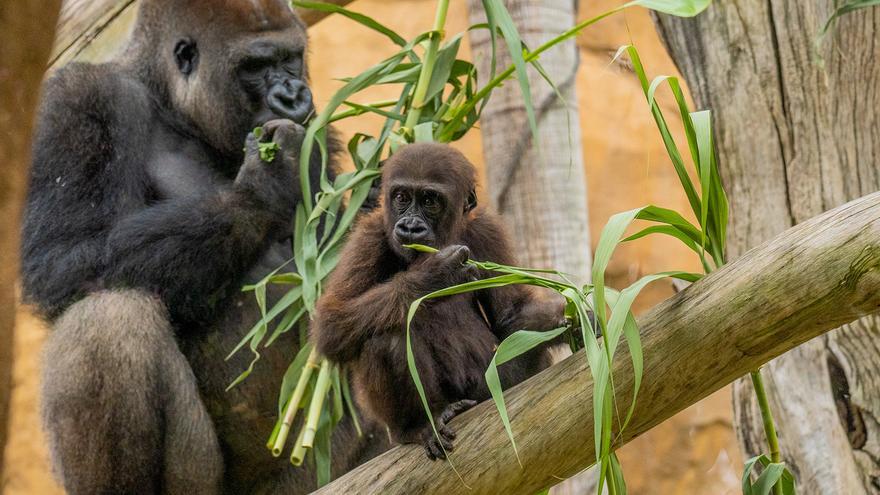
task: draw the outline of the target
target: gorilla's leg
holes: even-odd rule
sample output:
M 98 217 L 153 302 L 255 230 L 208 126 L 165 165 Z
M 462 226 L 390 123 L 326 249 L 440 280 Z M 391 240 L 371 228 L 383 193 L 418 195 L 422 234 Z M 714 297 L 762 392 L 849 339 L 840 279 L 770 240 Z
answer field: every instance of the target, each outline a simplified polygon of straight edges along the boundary
M 123 493 L 219 493 L 222 475 L 222 458 L 212 423 L 200 399 L 193 374 L 187 361 L 179 350 L 164 307 L 158 299 L 138 290 L 97 292 L 70 307 L 57 321 L 45 347 L 42 397 L 44 426 L 48 434 L 53 463 L 68 494 Z

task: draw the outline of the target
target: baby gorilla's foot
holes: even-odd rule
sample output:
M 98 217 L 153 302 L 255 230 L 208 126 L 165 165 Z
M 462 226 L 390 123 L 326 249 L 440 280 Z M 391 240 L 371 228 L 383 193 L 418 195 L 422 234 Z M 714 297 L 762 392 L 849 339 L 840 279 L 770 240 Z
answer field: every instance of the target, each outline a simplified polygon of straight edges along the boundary
M 478 401 L 465 399 L 449 404 L 436 419 L 437 436 L 430 427 L 426 429 L 423 435 L 423 443 L 428 458 L 432 460 L 445 459 L 448 452 L 453 450 L 453 442 L 456 437 L 456 433 L 448 424 L 453 418 L 476 405 Z

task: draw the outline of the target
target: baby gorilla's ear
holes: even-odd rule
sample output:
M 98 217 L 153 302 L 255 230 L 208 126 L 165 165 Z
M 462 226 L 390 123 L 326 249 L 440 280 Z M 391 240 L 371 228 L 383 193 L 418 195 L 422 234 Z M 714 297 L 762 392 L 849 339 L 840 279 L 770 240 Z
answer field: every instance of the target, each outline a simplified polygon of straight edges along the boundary
M 467 201 L 464 209 L 464 213 L 467 213 L 477 207 L 477 196 L 475 190 L 471 190 L 468 195 Z

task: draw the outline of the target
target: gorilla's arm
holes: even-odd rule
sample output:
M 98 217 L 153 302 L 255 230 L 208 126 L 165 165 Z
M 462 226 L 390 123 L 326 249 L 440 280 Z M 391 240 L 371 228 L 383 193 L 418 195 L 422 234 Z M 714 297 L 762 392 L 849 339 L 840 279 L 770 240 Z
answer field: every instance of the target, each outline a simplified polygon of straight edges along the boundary
M 253 181 L 244 181 L 207 196 L 174 199 L 150 205 L 150 182 L 143 165 L 149 145 L 149 126 L 156 123 L 142 85 L 113 73 L 109 66 L 76 66 L 63 70 L 48 83 L 35 142 L 31 187 L 23 232 L 23 269 L 25 292 L 51 319 L 90 290 L 101 287 L 137 287 L 151 289 L 161 296 L 175 321 L 188 322 L 209 316 L 212 305 L 234 290 L 246 270 L 257 260 L 268 244 L 270 231 L 285 223 L 280 205 L 267 206 L 255 192 Z
M 318 350 L 333 361 L 346 362 L 356 358 L 365 341 L 373 334 L 392 328 L 399 328 L 405 324 L 407 306 L 416 298 L 417 288 L 412 276 L 406 272 L 389 273 L 389 265 L 394 264 L 394 258 L 386 243 L 381 209 L 363 218 L 347 242 L 337 267 L 333 272 L 327 284 L 328 290 L 319 300 L 313 334 Z M 383 281 L 383 270 L 388 278 Z
M 537 288 L 525 285 L 512 285 L 480 291 L 480 300 L 492 326 L 492 330 L 500 340 L 519 330 L 547 331 L 557 328 L 563 324 L 564 301 L 562 297 L 540 294 Z M 507 265 L 516 265 L 516 261 L 506 233 L 498 218 L 478 211 L 476 217 L 468 224 L 463 243 L 471 249 L 473 260 L 490 261 Z M 483 273 L 480 278 L 486 278 L 497 275 L 492 273 Z

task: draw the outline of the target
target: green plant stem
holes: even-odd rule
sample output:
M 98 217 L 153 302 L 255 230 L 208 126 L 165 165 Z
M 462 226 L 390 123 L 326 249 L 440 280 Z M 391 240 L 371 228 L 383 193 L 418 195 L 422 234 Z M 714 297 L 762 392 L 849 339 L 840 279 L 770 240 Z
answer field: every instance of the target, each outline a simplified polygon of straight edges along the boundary
M 330 387 L 330 362 L 326 358 L 322 360 L 319 374 L 316 382 L 305 425 L 303 438 L 301 443 L 304 448 L 312 448 L 316 434 L 320 417 L 326 396 Z
M 398 100 L 386 100 L 359 106 L 334 115 L 329 119 L 328 123 L 332 123 L 343 119 L 361 115 L 370 111 L 367 107 L 380 108 L 384 108 L 394 106 L 398 103 Z M 350 104 L 347 101 L 343 104 Z
M 317 366 L 318 355 L 317 351 L 314 347 L 310 353 L 306 363 L 303 368 L 296 386 L 287 406 L 283 420 L 276 436 L 271 450 L 273 455 L 277 457 L 282 452 L 298 409 L 300 403 L 303 397 L 313 371 Z
M 528 63 L 536 61 L 540 54 L 567 39 L 576 36 L 580 31 L 589 26 L 626 8 L 626 4 L 621 6 L 580 23 L 559 35 L 544 43 L 535 49 L 524 54 L 524 61 Z M 513 74 L 516 69 L 515 65 L 510 65 L 505 70 L 498 74 L 474 95 L 475 96 L 462 106 L 450 120 L 454 122 L 466 115 L 481 101 L 487 97 L 495 87 L 499 86 L 508 78 Z
M 437 53 L 439 49 L 440 43 L 444 35 L 444 28 L 449 5 L 449 0 L 439 0 L 432 33 L 422 63 L 418 82 L 413 94 L 413 100 L 412 105 L 406 119 L 405 128 L 410 130 L 414 128 L 419 122 L 421 111 L 425 104 L 424 100 L 429 86 Z
M 777 433 L 764 386 L 760 369 L 750 372 L 750 375 L 758 402 L 763 422 L 763 426 L 770 450 L 770 458 L 772 463 L 781 463 L 781 453 L 779 445 Z M 774 493 L 777 495 L 782 495 L 782 484 L 778 482 L 774 487 Z
M 304 428 L 300 430 L 290 457 L 290 461 L 292 465 L 297 466 L 301 466 L 304 459 L 307 450 L 305 446 L 303 446 L 303 439 L 305 430 Z

